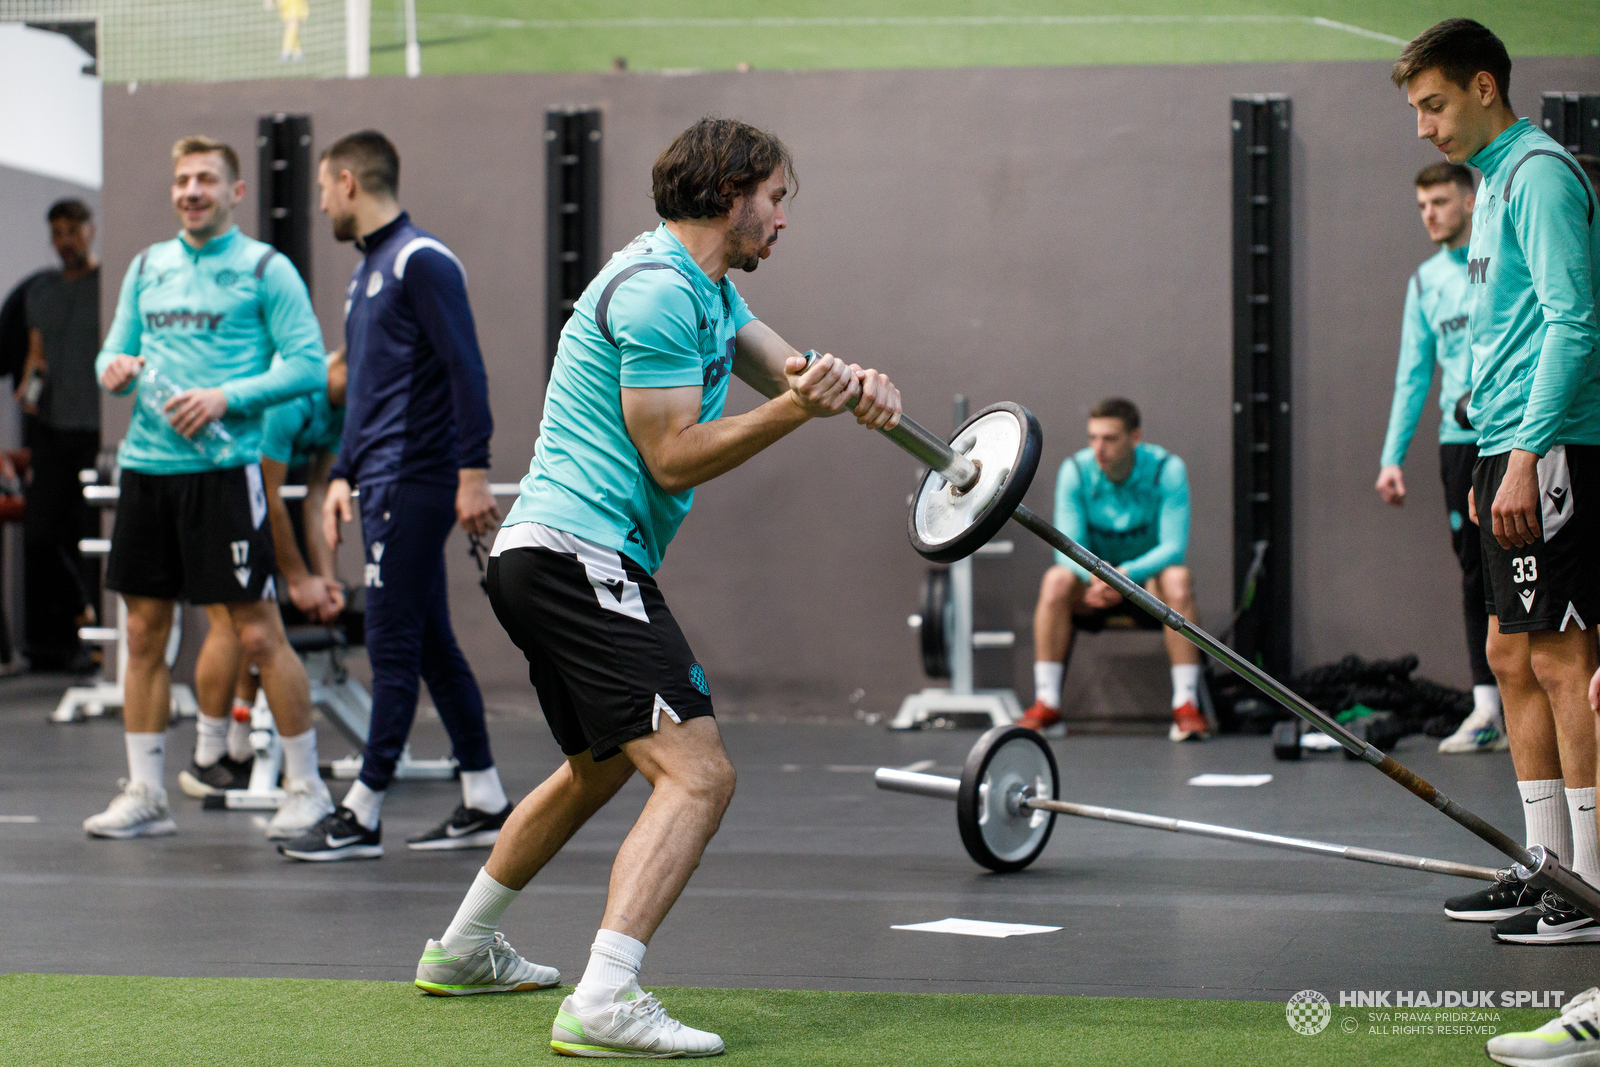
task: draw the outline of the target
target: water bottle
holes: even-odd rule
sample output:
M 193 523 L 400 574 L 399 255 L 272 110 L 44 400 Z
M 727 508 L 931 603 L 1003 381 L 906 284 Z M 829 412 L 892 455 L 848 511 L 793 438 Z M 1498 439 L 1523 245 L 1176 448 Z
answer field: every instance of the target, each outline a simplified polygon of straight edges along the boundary
M 167 402 L 186 390 L 152 363 L 147 361 L 138 378 L 137 387 L 138 402 L 144 405 L 150 413 L 170 425 L 165 409 Z M 226 466 L 240 454 L 239 442 L 216 419 L 204 425 L 193 437 L 183 439 L 218 467 Z

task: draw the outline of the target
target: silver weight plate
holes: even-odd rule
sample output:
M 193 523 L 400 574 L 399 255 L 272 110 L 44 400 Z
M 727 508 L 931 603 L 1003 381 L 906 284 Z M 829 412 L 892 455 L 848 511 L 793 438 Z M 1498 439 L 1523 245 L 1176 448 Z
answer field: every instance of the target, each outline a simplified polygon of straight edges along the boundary
M 984 415 L 963 429 L 951 443 L 953 449 L 979 465 L 979 480 L 972 489 L 962 493 L 940 476 L 934 473 L 924 480 L 914 505 L 913 528 L 923 544 L 935 548 L 959 538 L 973 526 L 1016 468 L 1027 436 L 1023 423 L 1012 411 L 1001 409 Z
M 980 782 L 978 823 L 984 842 L 995 857 L 1008 864 L 1031 858 L 1041 847 L 1049 832 L 1051 813 L 1023 806 L 1023 800 L 1032 797 L 1054 798 L 1056 786 L 1054 772 L 1040 744 L 1026 738 L 1016 737 L 1006 741 L 995 751 Z

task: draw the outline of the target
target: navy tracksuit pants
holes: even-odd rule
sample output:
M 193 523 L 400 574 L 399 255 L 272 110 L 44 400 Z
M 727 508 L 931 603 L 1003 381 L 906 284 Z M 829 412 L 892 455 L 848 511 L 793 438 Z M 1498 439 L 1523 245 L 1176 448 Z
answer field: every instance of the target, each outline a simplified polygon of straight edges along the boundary
M 359 779 L 373 791 L 387 788 L 415 717 L 420 679 L 425 681 L 452 744 L 453 753 L 463 771 L 485 770 L 493 765 L 480 690 L 453 634 L 449 614 L 444 544 L 456 522 L 454 487 L 395 481 L 361 488 L 360 507 L 365 554 L 366 644 L 373 675 L 371 724 Z

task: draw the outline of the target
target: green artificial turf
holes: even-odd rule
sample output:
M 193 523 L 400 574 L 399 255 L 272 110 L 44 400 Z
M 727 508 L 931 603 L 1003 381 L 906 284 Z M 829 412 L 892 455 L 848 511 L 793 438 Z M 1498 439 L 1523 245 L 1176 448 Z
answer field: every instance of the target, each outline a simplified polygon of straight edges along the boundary
M 1483 1036 L 1401 1035 L 1370 1033 L 1366 1011 L 1334 1008 L 1331 1026 L 1316 1036 L 1301 1036 L 1288 1027 L 1283 1002 L 702 989 L 655 989 L 675 1018 L 721 1033 L 729 1051 L 719 1062 L 755 1065 L 888 1064 L 897 1067 L 972 1065 L 1113 1064 L 1123 1067 L 1205 1064 L 1336 1065 L 1438 1065 L 1483 1062 Z M 501 1065 L 559 1061 L 548 1047 L 551 1021 L 567 988 L 533 993 L 444 999 L 425 996 L 408 984 L 327 980 L 150 978 L 12 974 L 0 977 L 0 1063 L 37 1065 L 126 1064 L 141 1067 L 233 1063 L 266 1065 Z M 1551 1011 L 1496 1011 L 1499 1032 L 1532 1028 L 1552 1015 Z M 1345 1019 L 1357 1020 L 1356 1033 L 1347 1033 Z
M 826 0 L 748 0 L 738 5 L 693 0 L 416 0 L 424 73 L 606 70 L 619 55 L 635 70 L 730 70 L 742 61 L 757 69 L 835 69 L 1393 59 L 1403 42 L 1444 17 L 1476 17 L 1501 35 L 1513 55 L 1592 55 L 1600 53 L 1600 3 L 1595 0 L 1414 0 L 1122 0 L 875 0 L 866 4 Z M 403 0 L 372 0 L 372 73 L 395 74 L 404 71 Z

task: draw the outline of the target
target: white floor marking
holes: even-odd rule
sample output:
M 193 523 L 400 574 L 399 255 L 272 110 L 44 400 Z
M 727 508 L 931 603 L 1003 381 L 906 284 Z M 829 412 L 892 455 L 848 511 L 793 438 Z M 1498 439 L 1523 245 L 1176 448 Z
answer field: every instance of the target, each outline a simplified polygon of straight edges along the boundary
M 801 769 L 799 764 L 783 764 L 780 769 L 784 772 L 795 772 Z
M 1003 923 L 955 918 L 946 919 L 925 923 L 891 926 L 896 930 L 943 933 L 1000 938 L 1021 935 L 1055 932 L 1063 928 L 1056 926 L 1043 926 L 1013 923 Z
M 723 28 L 746 29 L 920 28 L 1049 27 L 1187 25 L 1299 25 L 1340 32 L 1402 46 L 1408 43 L 1405 39 L 1322 17 L 1283 15 L 980 15 L 969 16 L 651 17 L 568 19 L 524 19 L 448 14 L 423 15 L 423 23 L 448 23 L 456 26 L 516 30 L 641 30 L 671 28 L 702 29 Z
M 0 815 L 0 823 L 15 824 L 36 824 L 40 822 L 39 817 L 35 816 L 11 815 Z
M 876 770 L 876 766 L 866 765 L 853 765 L 834 764 L 825 766 L 827 771 L 835 773 L 871 773 Z
M 1251 774 L 1235 774 L 1205 773 L 1190 778 L 1187 783 L 1191 786 L 1208 787 L 1254 787 L 1266 784 L 1273 780 L 1273 776 L 1267 773 Z
M 899 769 L 904 771 L 916 773 L 923 772 L 936 766 L 936 760 L 932 759 L 923 759 L 907 765 Z

